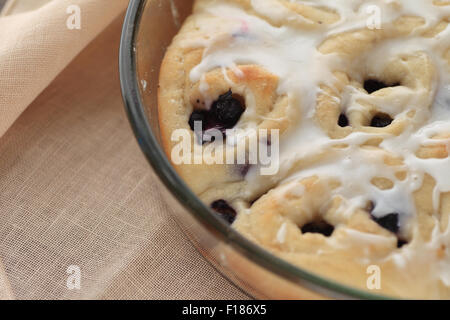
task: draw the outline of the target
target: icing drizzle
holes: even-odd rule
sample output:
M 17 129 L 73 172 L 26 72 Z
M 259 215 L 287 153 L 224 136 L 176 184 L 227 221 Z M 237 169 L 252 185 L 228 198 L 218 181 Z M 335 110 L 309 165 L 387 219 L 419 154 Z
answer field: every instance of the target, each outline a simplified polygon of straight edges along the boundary
M 204 81 L 204 74 L 216 68 L 231 69 L 238 75 L 240 71 L 237 66 L 241 64 L 253 64 L 260 65 L 279 77 L 278 95 L 288 95 L 291 110 L 300 115 L 298 122 L 294 128 L 282 136 L 280 143 L 280 173 L 271 182 L 294 182 L 313 175 L 338 178 L 342 185 L 333 192 L 347 200 L 346 212 L 353 207 L 364 207 L 369 200 L 376 204 L 373 214 L 380 217 L 391 212 L 399 213 L 401 225 L 416 214 L 413 193 L 421 187 L 425 175 L 431 176 L 436 182 L 433 201 L 434 213 L 438 213 L 441 193 L 450 192 L 450 156 L 443 159 L 422 159 L 415 155 L 421 146 L 445 145 L 450 152 L 450 67 L 444 57 L 450 46 L 450 25 L 432 37 L 424 37 L 423 33 L 429 28 L 450 17 L 450 3 L 428 0 L 372 0 L 341 0 L 289 1 L 319 8 L 327 8 L 341 17 L 334 24 L 324 24 L 311 28 L 312 22 L 290 10 L 275 0 L 251 0 L 254 15 L 237 6 L 221 0 L 212 2 L 198 1 L 196 13 L 221 19 L 215 30 L 204 31 L 211 36 L 203 40 L 185 40 L 184 46 L 196 46 L 205 48 L 203 59 L 190 73 L 191 82 Z M 401 17 L 408 16 L 421 17 L 425 22 L 405 37 L 382 39 L 363 59 L 370 62 L 371 68 L 382 70 L 391 60 L 413 52 L 424 52 L 435 67 L 436 74 L 424 100 L 424 92 L 413 92 L 409 87 L 398 90 L 398 100 L 387 103 L 381 99 L 374 100 L 380 111 L 396 115 L 400 119 L 408 119 L 409 123 L 400 135 L 377 133 L 354 132 L 341 139 L 332 139 L 312 120 L 316 111 L 317 97 L 321 91 L 321 85 L 332 87 L 336 81 L 334 70 L 347 70 L 362 81 L 364 76 L 357 73 L 366 66 L 354 61 L 347 61 L 337 54 L 321 54 L 317 48 L 327 39 L 338 34 L 365 28 L 372 5 L 380 9 L 381 26 L 388 26 Z M 360 108 L 359 102 L 368 94 L 349 86 L 343 91 L 340 102 L 348 111 Z M 250 171 L 246 178 L 249 182 L 248 193 L 255 193 L 257 188 L 265 184 L 267 177 L 260 177 L 256 169 Z M 429 244 L 420 244 L 427 248 L 440 246 L 442 242 L 449 243 L 449 231 L 442 233 L 435 231 Z M 393 188 L 381 191 L 371 183 L 372 178 L 381 176 L 393 181 Z M 413 259 L 412 249 L 406 249 L 392 257 L 400 266 L 406 260 Z M 318 154 L 324 154 L 320 159 L 292 172 L 293 168 L 298 161 Z M 386 152 L 403 160 L 401 166 L 388 166 L 382 161 Z M 382 142 L 377 149 L 360 148 L 364 143 L 373 138 L 383 138 Z M 442 281 L 450 286 L 450 273 L 440 263 Z M 395 173 L 402 169 L 407 172 L 406 179 L 398 179 Z M 409 119 L 405 107 L 416 112 L 415 120 Z M 250 126 L 251 119 L 244 116 L 240 127 Z M 279 241 L 284 241 L 284 229 L 277 236 Z M 435 139 L 437 134 L 447 134 L 447 138 Z M 346 148 L 332 148 L 343 144 Z M 247 107 L 251 110 L 251 102 Z

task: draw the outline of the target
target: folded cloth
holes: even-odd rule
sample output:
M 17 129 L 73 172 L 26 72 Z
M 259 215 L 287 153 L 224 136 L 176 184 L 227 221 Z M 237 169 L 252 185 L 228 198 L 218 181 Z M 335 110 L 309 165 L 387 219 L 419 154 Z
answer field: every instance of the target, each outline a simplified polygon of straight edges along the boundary
M 140 151 L 125 116 L 120 91 L 117 61 L 123 15 L 119 14 L 113 22 L 72 61 L 23 113 L 0 139 L 0 261 L 0 299 L 249 299 L 240 289 L 234 286 L 211 266 L 190 243 L 168 211 L 144 157 Z M 13 89 L 23 108 L 28 107 L 20 93 L 26 93 L 38 81 L 40 87 L 45 87 L 51 76 L 64 67 L 64 61 L 69 61 L 68 53 L 75 54 L 74 46 L 82 47 L 89 37 L 60 28 L 60 21 L 70 16 L 56 4 L 69 2 L 62 0 L 9 0 L 0 22 L 22 20 L 24 26 L 31 16 L 41 16 L 43 20 L 34 26 L 46 33 L 35 32 L 27 36 L 35 45 L 17 44 L 11 38 L 21 39 L 34 28 L 19 28 L 16 22 L 0 30 L 0 38 L 11 33 L 10 46 L 22 48 L 18 53 L 10 49 L 0 40 L 0 60 L 8 56 L 11 66 L 1 60 L 1 75 L 5 64 L 11 74 L 14 68 L 22 71 L 22 78 L 0 75 L 0 87 L 8 87 L 11 104 L 2 104 L 5 111 L 16 110 L 18 105 L 11 95 Z M 101 27 L 98 21 L 114 15 L 111 10 L 121 11 L 119 7 L 111 7 L 122 0 L 71 0 L 71 4 L 79 4 L 81 15 L 81 31 L 94 35 Z M 79 288 L 70 288 L 72 272 L 79 269 Z M 27 73 L 33 73 L 32 81 L 25 77 Z M 50 20 L 53 27 L 44 27 Z M 0 123 L 6 123 L 4 117 L 0 117 Z M 50 59 L 46 50 L 53 51 Z
M 5 272 L 3 266 L 0 261 L 0 300 L 11 300 L 14 298 L 13 295 L 10 285 L 5 274 Z
M 12 0 L 6 1 L 0 0 L 0 65 L 0 138 L 27 107 L 73 59 L 83 48 L 125 10 L 128 1 L 124 0 Z M 13 298 L 9 284 L 5 276 L 5 270 L 0 260 L 0 299 L 9 299 Z
M 0 20 L 0 137 L 4 134 L 11 125 L 25 109 L 90 41 L 92 40 L 125 9 L 128 1 L 123 0 L 11 0 L 6 3 Z
M 4 5 L 3 9 L 1 11 L 0 9 L 2 16 L 11 15 L 17 13 L 21 13 L 34 10 L 39 8 L 43 6 L 45 4 L 51 1 L 51 0 L 31 0 L 26 1 L 20 0 L 0 0 L 0 6 Z

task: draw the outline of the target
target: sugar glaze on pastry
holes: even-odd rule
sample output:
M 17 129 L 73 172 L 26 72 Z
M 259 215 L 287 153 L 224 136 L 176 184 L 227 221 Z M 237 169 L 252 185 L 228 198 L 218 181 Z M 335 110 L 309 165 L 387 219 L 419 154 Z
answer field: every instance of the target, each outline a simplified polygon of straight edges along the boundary
M 279 173 L 273 176 L 260 176 L 257 165 L 244 169 L 234 165 L 180 165 L 175 168 L 206 204 L 237 212 L 233 226 L 249 238 L 273 253 L 297 265 L 347 284 L 366 289 L 367 267 L 375 264 L 381 268 L 381 289 L 376 292 L 405 297 L 450 298 L 450 231 L 448 226 L 450 211 L 450 1 L 414 0 L 337 0 L 333 1 L 241 0 L 196 0 L 193 12 L 168 50 L 161 69 L 159 100 L 160 123 L 163 143 L 168 154 L 173 146 L 170 133 L 179 128 L 189 129 L 189 118 L 195 110 L 208 110 L 220 96 L 230 90 L 245 102 L 245 110 L 234 128 L 247 130 L 257 128 L 280 129 Z M 380 28 L 368 27 L 372 12 L 379 12 Z

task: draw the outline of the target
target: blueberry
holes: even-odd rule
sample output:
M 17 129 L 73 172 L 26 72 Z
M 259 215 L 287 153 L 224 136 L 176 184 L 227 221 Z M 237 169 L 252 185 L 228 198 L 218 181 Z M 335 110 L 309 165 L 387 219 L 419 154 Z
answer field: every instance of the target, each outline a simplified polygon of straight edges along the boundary
M 402 247 L 408 243 L 407 241 L 401 238 L 398 238 L 397 241 L 397 248 L 401 248 Z
M 340 127 L 345 127 L 349 126 L 349 121 L 346 115 L 345 114 L 341 114 L 339 117 L 338 124 Z
M 372 216 L 372 219 L 376 222 L 382 227 L 396 234 L 399 230 L 399 214 L 397 213 L 390 213 L 386 215 L 380 218 L 379 218 Z
M 318 233 L 323 235 L 327 237 L 331 236 L 334 230 L 334 226 L 330 224 L 323 220 L 317 220 L 319 221 L 314 221 L 310 223 L 308 223 L 301 227 L 302 234 L 303 233 Z
M 381 114 L 374 117 L 373 118 L 371 122 L 370 126 L 373 127 L 381 128 L 389 126 L 392 123 L 393 119 L 388 115 Z
M 202 132 L 214 128 L 220 130 L 225 138 L 225 131 L 235 126 L 245 109 L 242 105 L 240 101 L 232 96 L 232 92 L 231 90 L 219 97 L 218 100 L 213 103 L 210 110 L 194 110 L 189 119 L 189 125 L 192 130 L 195 129 L 194 125 L 196 121 L 202 121 Z M 199 139 L 204 143 L 210 142 L 203 138 Z
M 202 131 L 204 131 L 206 126 L 207 126 L 207 122 L 208 112 L 204 110 L 194 110 L 191 115 L 189 119 L 189 125 L 192 131 L 194 128 L 195 122 L 200 121 L 202 122 Z
M 241 165 L 238 165 L 238 170 L 239 174 L 243 177 L 245 177 L 249 171 L 251 167 L 251 165 L 249 164 L 245 164 Z
M 223 129 L 228 129 L 234 127 L 237 123 L 245 110 L 240 101 L 236 99 L 232 96 L 232 92 L 230 89 L 228 92 L 220 96 L 219 96 L 218 100 L 214 102 L 211 108 L 210 112 L 210 116 L 217 122 L 217 126 Z
M 401 84 L 399 83 L 395 83 L 390 85 L 385 83 L 384 82 L 373 79 L 369 79 L 364 82 L 364 89 L 370 94 L 379 90 L 383 89 L 383 88 L 399 86 Z
M 236 217 L 236 211 L 224 200 L 222 199 L 214 201 L 211 205 L 211 208 L 215 211 L 226 221 L 231 224 L 233 223 Z

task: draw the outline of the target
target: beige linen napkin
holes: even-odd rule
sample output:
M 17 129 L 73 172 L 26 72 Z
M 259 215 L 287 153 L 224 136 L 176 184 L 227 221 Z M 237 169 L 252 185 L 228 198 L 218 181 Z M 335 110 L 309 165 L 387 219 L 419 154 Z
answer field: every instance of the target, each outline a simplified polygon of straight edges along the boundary
M 7 278 L 4 268 L 0 260 L 0 300 L 10 300 L 14 299 L 14 297 L 8 281 Z
M 19 1 L 15 0 L 7 3 L 3 12 L 5 16 L 0 19 L 0 134 L 1 137 L 11 125 L 24 110 L 37 96 L 76 55 L 124 10 L 127 4 L 127 0 L 25 0 Z M 80 30 L 71 18 L 76 19 L 74 8 L 79 8 Z
M 89 298 L 112 299 L 243 299 L 248 297 L 224 278 L 208 264 L 188 241 L 169 214 L 145 159 L 139 149 L 126 118 L 121 99 L 118 75 L 118 50 L 125 0 L 9 0 L 0 22 L 0 156 L 0 266 L 0 299 L 85 299 Z M 82 19 L 81 30 L 66 29 L 67 5 L 80 5 Z M 77 267 L 80 272 L 80 287 L 69 287 L 67 281 Z
M 0 138 L 24 110 L 74 57 L 109 24 L 123 11 L 127 4 L 127 0 L 80 0 L 76 1 L 64 0 L 10 0 L 0 1 L 0 5 L 4 5 L 0 12 Z M 7 299 L 13 297 L 0 260 L 0 299 Z M 73 29 L 73 23 L 80 21 L 78 30 L 78 24 Z M 72 16 L 78 13 L 74 8 L 79 9 L 79 16 Z M 69 20 L 80 17 L 80 20 Z
M 4 8 L 0 11 L 3 16 L 6 16 L 18 13 L 22 13 L 40 8 L 41 7 L 45 4 L 51 1 L 52 0 L 29 0 L 25 1 L 21 0 L 0 0 L 0 5 L 4 4 Z

